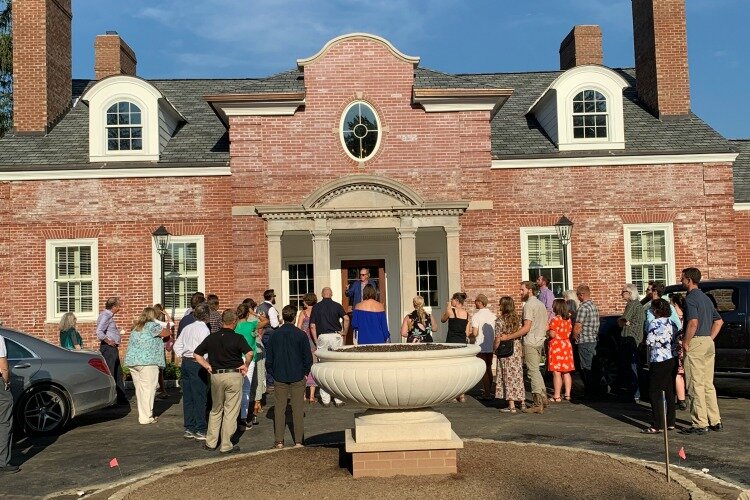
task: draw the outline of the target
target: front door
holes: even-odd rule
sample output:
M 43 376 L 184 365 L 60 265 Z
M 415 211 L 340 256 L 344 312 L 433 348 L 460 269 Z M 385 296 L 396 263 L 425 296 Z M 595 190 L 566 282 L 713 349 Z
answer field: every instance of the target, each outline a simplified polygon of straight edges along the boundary
M 374 259 L 372 260 L 350 260 L 341 262 L 342 305 L 347 313 L 351 314 L 352 307 L 349 303 L 349 299 L 345 293 L 349 285 L 354 282 L 359 280 L 359 271 L 364 268 L 369 270 L 371 280 L 375 282 L 379 293 L 378 298 L 385 308 L 386 300 L 385 259 Z M 346 336 L 346 344 L 349 345 L 353 344 L 353 335 L 351 326 Z

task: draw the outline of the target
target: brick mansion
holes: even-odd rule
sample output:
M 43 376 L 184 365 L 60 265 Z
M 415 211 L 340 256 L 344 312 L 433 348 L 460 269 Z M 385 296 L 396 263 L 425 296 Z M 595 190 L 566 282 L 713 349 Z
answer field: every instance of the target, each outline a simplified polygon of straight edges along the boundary
M 632 0 L 635 68 L 610 68 L 602 65 L 602 33 L 597 25 L 575 26 L 560 43 L 560 67 L 545 72 L 454 74 L 432 71 L 378 35 L 357 33 L 340 36 L 289 63 L 289 71 L 261 78 L 145 80 L 137 75 L 137 55 L 117 33 L 108 32 L 95 38 L 95 79 L 71 78 L 71 0 L 18 0 L 13 3 L 14 61 L 14 129 L 0 141 L 0 283 L 9 301 L 0 316 L 4 325 L 56 341 L 60 316 L 73 310 L 91 346 L 94 321 L 108 296 L 122 298 L 124 325 L 145 306 L 163 300 L 181 316 L 194 290 L 215 293 L 227 308 L 273 287 L 279 304 L 299 303 L 303 294 L 331 286 L 336 301 L 345 301 L 343 291 L 364 266 L 379 284 L 393 341 L 400 341 L 399 326 L 415 295 L 422 295 L 431 309 L 441 310 L 454 292 L 485 293 L 493 306 L 502 294 L 517 296 L 518 282 L 545 273 L 555 294 L 588 283 L 602 314 L 622 311 L 619 288 L 630 281 L 643 290 L 650 279 L 675 284 L 683 267 L 698 266 L 710 279 L 750 273 L 750 142 L 727 140 L 691 112 L 684 0 Z M 163 268 L 151 233 L 161 225 L 171 234 Z M 555 226 L 564 215 L 573 223 L 570 241 L 561 241 Z

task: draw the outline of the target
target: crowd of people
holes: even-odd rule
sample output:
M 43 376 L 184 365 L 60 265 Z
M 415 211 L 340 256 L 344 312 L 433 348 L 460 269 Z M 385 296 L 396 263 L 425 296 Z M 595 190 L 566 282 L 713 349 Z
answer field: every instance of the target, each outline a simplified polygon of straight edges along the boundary
M 302 404 L 316 402 L 316 383 L 310 372 L 317 349 L 334 349 L 342 346 L 351 321 L 356 344 L 385 343 L 391 339 L 377 284 L 365 267 L 345 291 L 352 309 L 351 316 L 332 297 L 331 288 L 322 289 L 320 302 L 314 293 L 303 295 L 301 312 L 291 305 L 277 312 L 274 291 L 268 289 L 260 306 L 250 299 L 220 315 L 216 295 L 193 294 L 190 308 L 180 322 L 173 351 L 182 359 L 182 382 L 185 411 L 185 437 L 206 440 L 210 449 L 217 445 L 205 416 L 210 384 L 211 404 L 210 418 L 220 419 L 233 433 L 237 425 L 252 426 L 262 408 L 263 395 L 271 388 L 282 388 L 275 398 L 291 396 L 295 444 L 303 443 Z M 468 310 L 466 293 L 455 292 L 439 318 L 448 328 L 445 342 L 477 344 L 485 365 L 480 400 L 499 399 L 507 401 L 502 413 L 542 413 L 549 405 L 572 400 L 572 372 L 579 370 L 584 389 L 581 399 L 595 399 L 600 383 L 592 370 L 601 321 L 589 287 L 584 284 L 556 299 L 545 276 L 539 275 L 535 282 L 525 281 L 519 284 L 520 309 L 511 295 L 500 297 L 496 315 L 489 307 L 485 294 L 475 296 L 473 312 Z M 723 323 L 709 297 L 699 290 L 700 270 L 687 267 L 680 276 L 687 294 L 674 293 L 665 301 L 663 283 L 650 281 L 642 301 L 634 284 L 625 284 L 620 292 L 625 307 L 617 322 L 621 329 L 618 348 L 620 373 L 627 397 L 637 403 L 641 398 L 641 348 L 646 346 L 649 378 L 648 383 L 653 423 L 642 431 L 651 435 L 675 428 L 675 409 L 687 410 L 686 393 L 690 394 L 692 425 L 681 432 L 701 434 L 723 428 L 713 385 L 713 341 Z M 141 424 L 155 422 L 152 413 L 156 372 L 165 365 L 161 339 L 170 337 L 171 320 L 159 306 L 145 309 L 134 325 L 125 361 L 133 376 Z M 403 317 L 399 335 L 408 343 L 432 342 L 438 329 L 437 318 L 425 311 L 423 296 L 413 297 L 413 311 Z M 120 306 L 116 298 L 109 300 L 96 325 L 102 352 L 117 380 L 119 394 L 122 386 L 116 349 L 120 334 L 112 318 Z M 204 344 L 212 334 L 233 331 L 236 350 L 232 367 L 214 366 Z M 213 370 L 231 369 L 240 375 L 236 398 L 214 396 Z M 61 323 L 61 345 L 72 349 L 83 346 L 73 318 L 66 316 Z M 275 446 L 283 446 L 284 412 L 277 411 Z M 344 402 L 317 388 L 322 406 L 342 406 Z M 523 367 L 531 386 L 531 402 L 527 406 Z M 542 369 L 551 374 L 552 390 L 549 395 Z M 491 368 L 496 359 L 495 377 Z M 463 393 L 456 400 L 465 402 Z M 144 364 L 154 367 L 144 371 Z
M 322 288 L 320 302 L 314 293 L 304 294 L 301 311 L 291 304 L 277 311 L 274 290 L 265 291 L 260 305 L 250 298 L 220 313 L 218 296 L 194 292 L 188 309 L 177 326 L 160 304 L 147 307 L 134 319 L 123 361 L 133 379 L 140 425 L 157 423 L 153 410 L 158 386 L 164 398 L 165 350 L 180 358 L 185 438 L 201 441 L 205 449 L 229 453 L 239 450 L 230 440 L 239 426 L 247 428 L 257 424 L 267 392 L 275 390 L 274 447 L 283 448 L 287 406 L 291 404 L 293 446 L 304 445 L 304 404 L 319 402 L 325 407 L 345 403 L 317 386 L 311 372 L 317 349 L 335 349 L 342 346 L 351 322 L 357 345 L 391 342 L 385 311 L 378 298 L 377 284 L 363 268 L 358 278 L 345 290 L 353 313 L 347 314 L 341 304 L 333 300 L 331 287 Z M 556 299 L 543 275 L 534 282 L 522 281 L 519 288 L 520 309 L 511 295 L 500 297 L 496 314 L 490 310 L 485 294 L 475 296 L 473 312 L 466 307 L 467 294 L 455 292 L 438 319 L 447 325 L 446 343 L 478 344 L 485 368 L 480 399 L 507 400 L 503 413 L 541 413 L 552 404 L 572 400 L 572 372 L 579 369 L 585 392 L 574 397 L 591 400 L 597 393 L 599 381 L 592 370 L 600 328 L 599 313 L 586 284 Z M 697 268 L 685 268 L 680 279 L 687 292 L 664 299 L 664 284 L 649 281 L 644 300 L 639 300 L 637 287 L 626 283 L 620 291 L 625 307 L 618 321 L 621 331 L 618 349 L 620 370 L 628 397 L 637 403 L 641 397 L 639 347 L 647 347 L 649 396 L 653 423 L 641 432 L 654 435 L 675 428 L 675 409 L 686 410 L 688 395 L 692 424 L 680 432 L 700 435 L 723 429 L 713 382 L 714 342 L 723 324 L 713 302 L 697 287 L 702 275 Z M 118 297 L 110 297 L 98 318 L 95 329 L 100 351 L 115 381 L 118 404 L 127 404 L 119 348 L 126 330 L 118 328 L 116 316 L 122 306 Z M 437 318 L 425 310 L 422 296 L 413 297 L 414 310 L 403 318 L 399 334 L 408 343 L 432 342 L 438 329 Z M 64 314 L 60 323 L 60 345 L 67 349 L 81 349 L 85 346 L 72 313 Z M 0 336 L 0 397 L 9 397 L 7 360 Z M 549 396 L 541 366 L 552 375 L 552 392 Z M 523 367 L 531 385 L 531 403 L 527 404 Z M 3 451 L 0 455 L 0 468 L 9 466 Z M 493 379 L 492 366 L 496 359 L 496 372 Z M 456 401 L 466 402 L 463 393 Z

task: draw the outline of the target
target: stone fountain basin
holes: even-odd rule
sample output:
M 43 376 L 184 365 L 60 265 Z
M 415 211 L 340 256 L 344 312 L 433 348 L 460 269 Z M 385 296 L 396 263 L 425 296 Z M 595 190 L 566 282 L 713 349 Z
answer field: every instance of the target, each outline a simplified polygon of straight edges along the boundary
M 338 351 L 320 350 L 316 352 L 318 362 L 312 366 L 312 373 L 318 385 L 341 400 L 374 409 L 392 410 L 425 408 L 447 402 L 471 389 L 480 381 L 485 370 L 484 362 L 475 356 L 481 351 L 478 345 L 446 344 L 457 348 L 436 350 L 393 352 L 348 352 L 355 346 L 347 346 Z

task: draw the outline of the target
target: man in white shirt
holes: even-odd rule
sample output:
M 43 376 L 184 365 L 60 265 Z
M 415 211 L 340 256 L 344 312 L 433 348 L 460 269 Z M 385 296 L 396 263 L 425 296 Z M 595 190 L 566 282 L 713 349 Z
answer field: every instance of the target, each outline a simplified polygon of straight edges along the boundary
M 208 372 L 194 360 L 194 349 L 204 341 L 209 335 L 210 331 L 206 323 L 210 317 L 210 309 L 206 303 L 199 303 L 193 311 L 196 320 L 184 328 L 175 343 L 173 349 L 177 356 L 182 357 L 181 374 L 181 381 L 183 396 L 184 425 L 185 429 L 184 438 L 205 441 L 207 428 L 206 414 L 208 387 Z
M 264 292 L 264 302 L 259 305 L 256 311 L 260 319 L 257 329 L 262 331 L 262 343 L 261 350 L 264 351 L 265 347 L 269 345 L 271 335 L 280 326 L 278 310 L 275 307 L 276 297 L 274 289 L 269 289 Z M 273 389 L 274 380 L 270 373 L 266 373 L 266 385 L 269 390 Z
M 10 390 L 10 370 L 8 362 L 6 346 L 4 338 L 0 335 L 0 445 L 0 475 L 18 472 L 19 467 L 10 464 L 12 439 L 13 415 L 13 397 Z
M 478 310 L 473 315 L 471 321 L 471 331 L 468 336 L 470 343 L 479 345 L 481 349 L 477 356 L 485 362 L 486 370 L 482 379 L 483 389 L 482 400 L 487 400 L 492 399 L 491 391 L 492 377 L 491 369 L 493 357 L 494 330 L 496 319 L 496 315 L 487 308 L 488 300 L 485 294 L 478 294 L 475 300 L 475 306 Z

